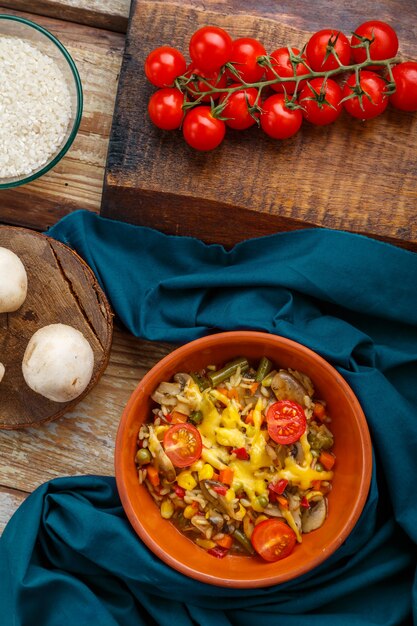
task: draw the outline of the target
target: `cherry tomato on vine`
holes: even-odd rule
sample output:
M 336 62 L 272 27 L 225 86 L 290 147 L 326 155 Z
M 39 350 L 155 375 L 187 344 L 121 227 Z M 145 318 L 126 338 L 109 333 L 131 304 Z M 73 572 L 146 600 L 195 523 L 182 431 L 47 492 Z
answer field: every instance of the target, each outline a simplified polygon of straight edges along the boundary
M 227 84 L 227 78 L 225 72 L 221 72 L 218 70 L 211 72 L 204 72 L 198 68 L 194 68 L 192 64 L 187 70 L 185 75 L 187 76 L 192 74 L 202 78 L 199 80 L 191 81 L 187 86 L 187 90 L 193 98 L 197 99 L 202 92 L 210 91 L 210 86 L 218 88 L 225 88 Z M 210 102 L 211 98 L 215 101 L 220 97 L 221 93 L 213 93 L 203 97 L 200 102 Z
M 171 86 L 177 77 L 183 74 L 186 70 L 186 62 L 184 57 L 180 51 L 175 48 L 168 46 L 162 46 L 153 50 L 147 57 L 145 61 L 145 73 L 149 81 L 154 85 L 158 87 L 167 87 Z
M 396 85 L 396 91 L 390 98 L 391 104 L 396 108 L 405 111 L 417 111 L 417 62 L 413 61 L 409 61 L 396 65 L 392 70 L 393 77 Z
M 301 126 L 303 117 L 300 109 L 292 109 L 287 106 L 286 99 L 284 94 L 276 94 L 267 98 L 261 105 L 262 110 L 260 118 L 261 126 L 265 133 L 276 139 L 285 139 L 290 137 L 296 133 Z
M 271 53 L 270 58 L 274 71 L 271 68 L 267 67 L 266 72 L 266 80 L 272 80 L 276 79 L 276 74 L 283 78 L 293 77 L 294 75 L 299 76 L 309 73 L 309 70 L 301 63 L 296 64 L 295 73 L 293 65 L 291 62 L 288 47 L 282 47 Z M 272 89 L 278 92 L 292 95 L 294 93 L 296 85 L 295 80 L 271 85 Z M 300 51 L 296 48 L 291 48 L 293 54 L 297 56 L 300 55 Z M 299 81 L 299 89 L 301 89 L 305 83 L 305 81 Z M 302 58 L 306 59 L 305 55 L 302 55 Z
M 241 80 L 247 83 L 252 83 L 260 81 L 264 74 L 265 68 L 257 62 L 258 60 L 266 55 L 266 51 L 263 45 L 257 40 L 253 38 L 240 38 L 233 41 L 229 63 L 233 64 L 235 70 L 239 73 Z M 235 81 L 238 77 L 228 70 L 228 77 Z
M 334 53 L 336 53 L 339 60 L 342 65 L 349 65 L 351 54 L 351 49 L 349 41 L 345 35 L 340 31 L 329 29 L 325 29 L 314 33 L 307 43 L 305 51 L 309 66 L 315 71 L 328 71 L 339 67 L 338 61 Z
M 155 92 L 151 97 L 148 104 L 148 111 L 151 121 L 159 128 L 166 130 L 171 130 L 179 128 L 183 118 L 183 111 L 182 106 L 184 102 L 184 96 L 182 92 L 174 88 L 164 88 Z
M 170 459 L 174 466 L 180 468 L 189 466 L 200 458 L 202 449 L 202 442 L 200 433 L 196 427 L 189 423 L 179 423 L 170 427 L 164 434 L 163 445 L 165 452 Z
M 342 111 L 343 107 L 341 103 L 342 97 L 342 91 L 340 87 L 334 80 L 321 78 L 320 77 L 308 81 L 307 85 L 302 90 L 299 97 L 299 102 L 303 108 L 303 115 L 306 120 L 316 125 L 326 125 L 332 123 L 338 118 Z
M 269 562 L 273 562 L 285 558 L 290 555 L 294 548 L 296 543 L 296 536 L 294 531 L 283 521 L 276 519 L 268 519 L 261 522 L 256 525 L 251 536 L 251 543 L 256 552 L 265 560 Z
M 221 28 L 213 26 L 206 26 L 198 30 L 192 35 L 189 46 L 190 57 L 195 65 L 203 71 L 210 72 L 217 70 L 227 62 L 229 61 L 232 48 L 232 40 L 229 34 Z
M 212 116 L 211 106 L 197 106 L 187 112 L 182 127 L 184 139 L 190 146 L 200 151 L 208 151 L 216 148 L 222 141 L 225 135 L 225 122 Z
M 376 20 L 372 20 L 361 24 L 355 31 L 351 39 L 352 51 L 354 61 L 359 64 L 367 59 L 366 48 L 362 47 L 357 48 L 353 47 L 361 43 L 363 38 L 371 42 L 369 48 L 371 60 L 383 60 L 393 58 L 397 54 L 399 45 L 397 34 L 393 28 L 388 24 L 384 22 Z M 380 69 L 382 66 L 368 66 L 368 69 Z
M 344 98 L 356 93 L 357 94 L 344 101 L 343 105 L 347 112 L 354 117 L 364 120 L 371 119 L 383 113 L 388 104 L 388 98 L 386 94 L 386 82 L 376 73 L 364 70 L 360 72 L 360 89 L 358 94 L 357 90 L 355 73 L 351 75 L 346 82 L 342 94 Z
M 298 441 L 305 431 L 307 426 L 306 417 L 302 406 L 296 402 L 288 400 L 274 402 L 269 408 L 266 417 L 268 434 L 276 443 L 283 444 L 289 444 Z
M 227 98 L 227 95 L 222 96 L 220 103 L 221 103 L 227 100 L 226 105 L 222 112 L 222 117 L 228 118 L 225 121 L 226 125 L 233 129 L 242 130 L 246 129 L 252 126 L 256 123 L 256 119 L 251 114 L 248 107 L 253 107 L 258 95 L 258 90 L 254 88 L 243 88 L 234 92 Z M 229 86 L 232 87 L 238 87 L 240 83 L 235 83 Z M 255 116 L 259 117 L 259 113 L 254 113 Z

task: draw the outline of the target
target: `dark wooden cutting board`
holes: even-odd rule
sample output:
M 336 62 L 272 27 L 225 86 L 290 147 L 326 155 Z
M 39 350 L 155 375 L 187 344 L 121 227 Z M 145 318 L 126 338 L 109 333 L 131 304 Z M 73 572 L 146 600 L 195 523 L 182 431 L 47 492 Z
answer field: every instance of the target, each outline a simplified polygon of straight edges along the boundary
M 188 42 L 192 33 L 202 25 L 214 24 L 226 28 L 233 37 L 252 36 L 259 38 L 269 52 L 282 45 L 302 46 L 314 31 L 328 27 L 338 28 L 348 34 L 367 19 L 381 19 L 390 22 L 399 35 L 401 52 L 406 59 L 417 57 L 416 33 L 417 7 L 415 0 L 382 0 L 377 4 L 368 0 L 351 0 L 348 4 L 327 0 L 313 3 L 309 0 L 278 2 L 274 0 L 244 1 L 189 0 L 184 2 L 133 0 L 109 149 L 101 212 L 104 216 L 153 227 L 168 233 L 190 235 L 229 246 L 245 238 L 309 226 L 323 226 L 364 233 L 417 250 L 417 171 L 416 160 L 417 114 L 403 113 L 390 108 L 380 117 L 364 123 L 345 114 L 332 126 L 322 128 L 304 124 L 300 133 L 285 142 L 273 141 L 255 127 L 243 132 L 228 130 L 226 139 L 218 149 L 210 153 L 197 153 L 185 144 L 180 131 L 164 132 L 153 126 L 147 118 L 147 102 L 155 88 L 146 81 L 143 70 L 144 59 L 153 48 L 166 44 L 177 46 L 188 58 Z

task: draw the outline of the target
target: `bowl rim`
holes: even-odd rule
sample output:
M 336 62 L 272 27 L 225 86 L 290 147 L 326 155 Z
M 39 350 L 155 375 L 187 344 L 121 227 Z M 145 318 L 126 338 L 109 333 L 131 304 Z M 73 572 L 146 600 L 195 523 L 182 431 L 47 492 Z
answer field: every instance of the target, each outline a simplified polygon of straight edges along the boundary
M 79 73 L 75 63 L 65 46 L 50 32 L 42 26 L 24 17 L 7 14 L 0 14 L 0 20 L 6 20 L 18 22 L 36 30 L 45 36 L 56 45 L 66 60 L 71 70 L 75 83 L 77 98 L 77 106 L 73 125 L 70 133 L 65 143 L 60 150 L 51 161 L 47 162 L 40 170 L 21 179 L 5 183 L 2 183 L 0 177 L 0 189 L 13 188 L 31 182 L 44 174 L 54 167 L 63 157 L 67 152 L 71 146 L 79 129 L 83 111 L 83 92 L 82 85 Z
M 356 395 L 348 383 L 335 367 L 319 354 L 301 343 L 276 334 L 261 331 L 237 330 L 216 333 L 195 339 L 180 346 L 158 361 L 145 375 L 134 389 L 122 413 L 116 436 L 114 459 L 116 485 L 123 508 L 130 523 L 141 540 L 158 558 L 177 571 L 195 580 L 215 586 L 228 588 L 251 589 L 281 584 L 309 572 L 322 563 L 344 543 L 356 524 L 364 508 L 369 492 L 373 468 L 373 456 L 371 439 L 365 415 Z M 132 505 L 123 479 L 124 473 L 122 451 L 122 444 L 129 414 L 148 379 L 164 368 L 165 364 L 175 356 L 193 352 L 194 345 L 198 343 L 201 350 L 208 347 L 213 343 L 233 336 L 238 336 L 243 340 L 248 339 L 263 340 L 266 336 L 290 347 L 302 348 L 302 350 L 319 361 L 324 368 L 331 371 L 355 408 L 356 421 L 361 438 L 361 457 L 363 468 L 356 502 L 349 516 L 338 535 L 331 542 L 328 547 L 315 557 L 304 567 L 299 568 L 291 575 L 279 573 L 275 575 L 249 580 L 216 577 L 191 567 L 165 552 L 153 537 L 144 530 Z

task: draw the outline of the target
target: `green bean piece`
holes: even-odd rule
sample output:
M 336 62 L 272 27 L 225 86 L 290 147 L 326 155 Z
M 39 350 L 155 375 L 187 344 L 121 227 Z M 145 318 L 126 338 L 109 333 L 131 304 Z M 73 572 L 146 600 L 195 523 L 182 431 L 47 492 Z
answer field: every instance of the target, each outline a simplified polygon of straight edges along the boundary
M 142 448 L 137 451 L 135 458 L 136 463 L 141 466 L 147 464 L 149 464 L 152 458 L 151 455 L 150 451 L 146 448 Z
M 189 422 L 196 426 L 202 423 L 203 419 L 203 413 L 199 410 L 192 412 L 188 419 Z
M 271 370 L 272 368 L 272 362 L 266 357 L 262 357 L 259 364 L 255 378 L 256 382 L 261 382 Z
M 210 381 L 212 387 L 216 387 L 222 382 L 226 380 L 236 373 L 237 369 L 240 367 L 241 372 L 245 372 L 249 367 L 248 361 L 245 357 L 241 357 L 226 364 L 224 367 L 219 370 L 208 373 L 208 377 Z
M 248 553 L 252 555 L 254 554 L 254 550 L 250 541 L 243 532 L 238 529 L 235 529 L 233 533 L 234 538 L 235 538 Z
M 206 389 L 210 387 L 210 383 L 208 379 L 202 376 L 196 372 L 193 372 L 190 374 L 192 379 L 197 385 L 199 387 L 200 391 L 204 391 Z

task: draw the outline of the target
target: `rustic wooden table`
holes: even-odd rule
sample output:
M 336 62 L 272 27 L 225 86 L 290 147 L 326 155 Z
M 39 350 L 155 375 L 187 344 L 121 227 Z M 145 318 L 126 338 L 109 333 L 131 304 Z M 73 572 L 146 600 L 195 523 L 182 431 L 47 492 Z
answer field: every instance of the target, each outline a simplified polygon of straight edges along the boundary
M 12 0 L 0 6 L 0 13 L 18 13 L 43 25 L 60 38 L 76 61 L 83 83 L 85 100 L 84 113 L 79 133 L 70 151 L 55 169 L 33 183 L 17 189 L 4 191 L 0 195 L 0 223 L 19 225 L 42 231 L 72 210 L 83 208 L 99 212 L 108 141 L 123 50 L 130 0 Z M 115 329 L 109 366 L 97 386 L 74 410 L 55 422 L 21 431 L 0 431 L 0 533 L 14 511 L 30 492 L 46 480 L 59 476 L 90 473 L 99 474 L 113 474 L 113 452 L 115 436 L 121 412 L 137 382 L 150 367 L 170 350 L 170 346 L 136 340 L 122 331 Z
M 80 130 L 70 151 L 53 170 L 30 184 L 14 189 L 0 191 L 0 223 L 27 227 L 42 232 L 67 213 L 80 208 L 100 212 L 107 151 L 131 0 L 2 0 L 0 12 L 23 15 L 46 27 L 59 38 L 68 49 L 77 64 L 84 88 L 85 104 Z M 46 480 L 60 476 L 79 474 L 113 474 L 113 453 L 116 431 L 122 410 L 137 382 L 150 367 L 172 349 L 171 345 L 141 341 L 116 328 L 108 367 L 100 381 L 90 394 L 71 411 L 58 420 L 42 426 L 19 431 L 0 431 L 0 533 L 14 511 L 30 492 Z M 404 226 L 404 244 L 417 242 L 415 214 Z M 281 2 L 282 17 L 291 26 L 294 9 L 289 2 Z M 336 24 L 343 21 L 344 3 L 335 3 Z M 362 4 L 361 0 L 353 0 L 351 10 L 359 14 Z M 192 0 L 192 4 L 203 10 L 207 4 L 205 0 Z M 210 7 L 225 4 L 216 0 L 209 0 Z M 401 0 L 390 0 L 392 6 L 397 5 L 400 12 Z M 265 6 L 274 6 L 269 2 L 264 2 Z M 409 42 L 413 25 L 410 24 Z

